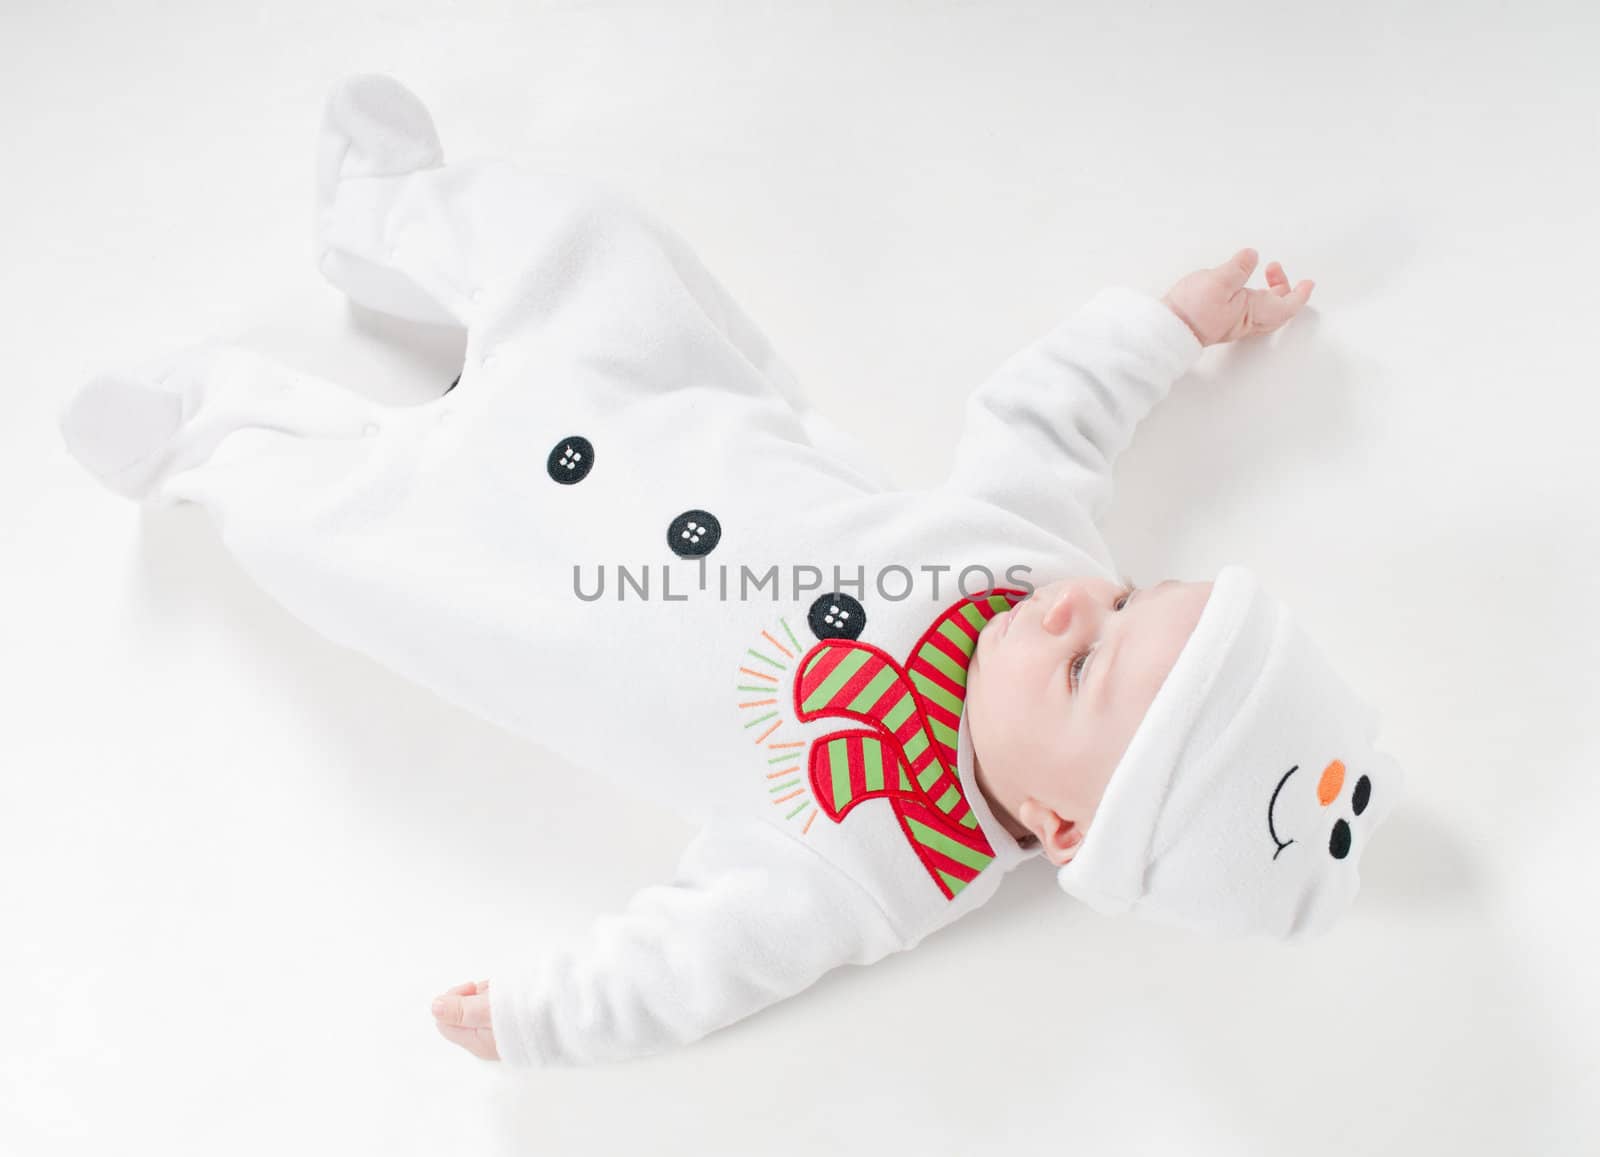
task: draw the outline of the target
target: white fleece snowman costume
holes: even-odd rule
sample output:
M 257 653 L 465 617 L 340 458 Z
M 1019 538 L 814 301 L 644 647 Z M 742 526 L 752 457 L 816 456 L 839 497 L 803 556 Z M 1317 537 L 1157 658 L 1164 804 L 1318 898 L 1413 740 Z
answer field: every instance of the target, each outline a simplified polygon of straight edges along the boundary
M 1109 498 L 1111 464 L 1142 416 L 1199 355 L 1199 342 L 1159 301 L 1125 290 L 1106 291 L 977 390 L 948 482 L 924 493 L 889 489 L 868 457 L 809 408 L 763 338 L 679 240 L 618 199 L 495 161 L 445 165 L 431 118 L 413 94 L 385 76 L 348 79 L 331 94 L 318 150 L 321 270 L 360 304 L 406 318 L 465 327 L 468 351 L 458 386 L 427 405 L 393 409 L 236 348 L 201 346 L 139 373 L 92 380 L 67 404 L 62 426 L 71 450 L 108 485 L 140 501 L 201 503 L 244 569 L 307 624 L 487 718 L 705 822 L 671 885 L 646 889 L 584 937 L 491 984 L 493 1027 L 503 1058 L 525 1065 L 629 1057 L 691 1040 L 800 990 L 837 965 L 870 962 L 908 946 L 986 901 L 1025 851 L 996 822 L 974 785 L 962 705 L 970 646 L 984 622 L 1031 586 L 1074 574 L 1115 574 L 1095 524 Z M 776 564 L 777 579 L 738 599 L 743 567 L 759 580 Z M 1103 888 L 1094 901 L 1125 909 L 1135 899 Z

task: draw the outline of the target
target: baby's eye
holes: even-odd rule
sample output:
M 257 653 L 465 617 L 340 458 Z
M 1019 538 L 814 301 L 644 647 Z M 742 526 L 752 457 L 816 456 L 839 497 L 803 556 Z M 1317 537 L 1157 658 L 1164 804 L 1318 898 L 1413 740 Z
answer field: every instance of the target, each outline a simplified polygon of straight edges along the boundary
M 1113 608 L 1116 612 L 1123 609 L 1131 599 L 1135 590 L 1130 586 L 1127 590 L 1122 593 L 1114 603 Z
M 1076 692 L 1083 667 L 1088 657 L 1088 652 L 1081 652 L 1069 663 L 1068 678 L 1069 689 Z

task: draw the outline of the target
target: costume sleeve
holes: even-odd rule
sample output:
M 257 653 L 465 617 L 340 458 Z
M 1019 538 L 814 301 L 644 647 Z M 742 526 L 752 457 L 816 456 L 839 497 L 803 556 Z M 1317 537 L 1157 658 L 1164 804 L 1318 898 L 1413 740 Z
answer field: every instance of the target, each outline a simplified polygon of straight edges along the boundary
M 969 399 L 949 485 L 991 502 L 1065 538 L 1079 510 L 1098 524 L 1110 500 L 1112 463 L 1130 442 L 1136 425 L 1198 357 L 1202 345 L 1185 324 L 1156 298 L 1126 289 L 1105 289 L 1076 314 L 1001 366 Z
M 713 821 L 687 848 L 673 882 L 640 890 L 621 913 L 599 919 L 585 935 L 551 951 L 525 972 L 492 977 L 490 991 L 493 1032 L 503 1060 L 518 1065 L 576 1064 L 641 1056 L 688 1043 L 802 990 L 838 965 L 871 963 L 906 945 L 868 892 L 798 839 L 757 818 Z

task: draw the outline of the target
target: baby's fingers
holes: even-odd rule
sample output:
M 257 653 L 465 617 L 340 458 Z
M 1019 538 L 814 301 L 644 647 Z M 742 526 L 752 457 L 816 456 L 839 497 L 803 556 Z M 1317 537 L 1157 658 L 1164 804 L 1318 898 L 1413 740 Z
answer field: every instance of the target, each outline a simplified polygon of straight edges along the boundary
M 431 1010 L 436 1020 L 442 1025 L 472 1029 L 490 1027 L 490 1001 L 486 994 L 462 994 L 454 989 L 434 999 Z M 458 989 L 469 987 L 461 984 Z
M 498 1061 L 499 1057 L 492 1027 L 488 980 L 458 984 L 433 1000 L 431 1010 L 438 1031 L 446 1039 L 483 1059 Z
M 1308 301 L 1315 284 L 1311 280 L 1303 280 L 1291 291 L 1280 294 L 1275 291 L 1252 291 L 1249 306 L 1249 330 L 1253 333 L 1266 333 L 1280 328 L 1298 313 Z
M 1265 270 L 1265 276 L 1268 287 L 1279 296 L 1287 295 L 1290 291 L 1290 284 L 1281 263 L 1275 261 L 1268 264 Z
M 1245 248 L 1238 251 L 1233 257 L 1210 271 L 1231 291 L 1237 291 L 1245 285 L 1256 266 L 1258 259 L 1258 252 L 1252 248 Z

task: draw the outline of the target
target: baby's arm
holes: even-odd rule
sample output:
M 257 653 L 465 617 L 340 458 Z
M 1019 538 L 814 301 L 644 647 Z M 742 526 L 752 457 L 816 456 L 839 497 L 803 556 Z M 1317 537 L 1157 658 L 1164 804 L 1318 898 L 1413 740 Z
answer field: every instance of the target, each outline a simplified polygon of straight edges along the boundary
M 1244 288 L 1258 257 L 1248 248 L 1215 269 L 1197 271 L 1182 279 L 1161 299 L 1123 289 L 1106 290 L 1038 342 L 1014 356 L 971 396 L 950 485 L 993 502 L 1055 533 L 1066 535 L 1080 509 L 1098 523 L 1110 501 L 1112 466 L 1144 416 L 1192 364 L 1204 346 L 1276 329 L 1294 315 L 1310 295 L 1310 281 L 1290 289 L 1280 265 L 1268 265 L 1266 290 Z
M 572 1064 L 640 1056 L 688 1043 L 806 988 L 839 964 L 870 964 L 904 945 L 877 903 L 861 887 L 797 839 L 758 819 L 733 819 L 712 824 L 688 846 L 672 883 L 640 890 L 621 913 L 600 919 L 583 938 L 554 950 L 524 973 L 494 977 L 492 983 L 463 985 L 439 998 L 434 1011 L 442 1034 L 476 1053 L 523 1065 Z

